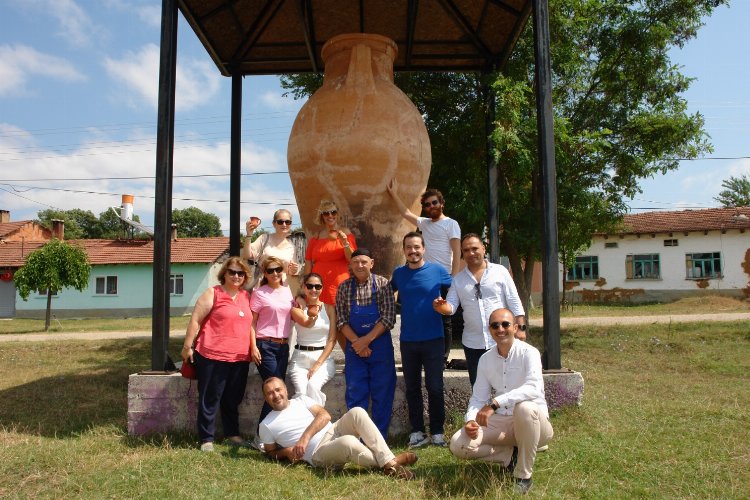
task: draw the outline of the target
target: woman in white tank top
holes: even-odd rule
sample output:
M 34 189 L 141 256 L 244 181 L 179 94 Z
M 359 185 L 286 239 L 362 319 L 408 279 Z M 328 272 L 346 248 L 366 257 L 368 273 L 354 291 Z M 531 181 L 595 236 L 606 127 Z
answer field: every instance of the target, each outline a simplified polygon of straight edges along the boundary
M 294 388 L 295 396 L 306 395 L 324 407 L 326 400 L 326 395 L 322 392 L 322 388 L 335 374 L 334 359 L 330 356 L 336 342 L 335 311 L 334 306 L 318 301 L 323 286 L 322 279 L 317 273 L 310 273 L 304 277 L 302 288 L 305 296 L 297 298 L 297 302 L 309 319 L 314 319 L 312 326 L 307 327 L 295 322 L 297 343 L 290 364 L 288 374 Z

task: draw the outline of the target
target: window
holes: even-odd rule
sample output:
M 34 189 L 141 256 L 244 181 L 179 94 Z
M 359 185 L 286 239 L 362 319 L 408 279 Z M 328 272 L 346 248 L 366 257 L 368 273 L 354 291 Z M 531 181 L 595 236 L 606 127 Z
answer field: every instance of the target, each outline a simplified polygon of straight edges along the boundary
M 117 286 L 117 276 L 101 276 L 95 278 L 95 293 L 98 295 L 115 295 L 118 293 Z
M 604 248 L 618 248 L 618 242 L 606 242 L 604 246 L 606 247 Z
M 172 274 L 170 276 L 169 293 L 172 295 L 183 295 L 183 274 Z
M 665 239 L 664 242 L 664 246 L 667 247 L 674 247 L 678 246 L 678 239 Z
M 720 252 L 713 252 L 711 253 L 696 253 L 686 254 L 686 275 L 687 279 L 718 278 L 722 277 L 721 260 Z
M 568 270 L 567 279 L 570 280 L 594 280 L 599 278 L 598 265 L 598 256 L 581 256 L 576 258 L 576 263 Z
M 626 279 L 660 279 L 660 271 L 659 254 L 635 254 L 626 256 Z

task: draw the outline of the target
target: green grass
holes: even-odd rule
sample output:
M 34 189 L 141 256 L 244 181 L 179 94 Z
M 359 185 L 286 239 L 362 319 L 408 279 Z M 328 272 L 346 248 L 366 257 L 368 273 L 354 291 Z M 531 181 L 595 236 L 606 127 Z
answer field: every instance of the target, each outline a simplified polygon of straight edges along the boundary
M 750 313 L 750 301 L 715 295 L 704 295 L 706 296 L 684 298 L 673 302 L 663 303 L 638 304 L 626 303 L 586 304 L 576 303 L 561 310 L 561 317 L 634 316 L 667 315 L 696 314 L 701 312 L 720 313 Z M 543 307 L 537 307 L 530 310 L 530 317 L 535 318 L 541 318 L 543 313 Z
M 81 333 L 105 331 L 152 331 L 152 317 L 139 317 L 137 318 L 102 318 L 80 319 L 68 319 L 52 320 L 49 332 Z M 44 333 L 44 319 L 7 319 L 0 321 L 0 334 Z M 190 316 L 170 317 L 170 330 L 185 330 Z
M 328 473 L 302 465 L 292 466 L 270 463 L 254 451 L 218 446 L 218 453 L 207 455 L 196 450 L 193 436 L 179 434 L 137 439 L 126 434 L 127 375 L 149 367 L 150 342 L 146 340 L 0 343 L 0 497 L 167 498 L 229 497 L 296 498 L 500 498 L 511 497 L 509 480 L 496 465 L 455 461 L 446 449 L 420 449 L 416 481 L 404 483 L 348 466 L 342 473 Z M 538 455 L 530 497 L 579 498 L 746 498 L 750 489 L 750 376 L 750 321 L 730 323 L 655 325 L 647 327 L 599 326 L 564 329 L 562 339 L 563 365 L 583 373 L 586 385 L 583 406 L 553 413 L 554 438 L 549 451 Z M 397 438 L 395 450 L 403 450 L 405 438 Z M 460 415 L 464 408 L 448 408 L 449 414 Z M 448 425 L 449 432 L 459 425 L 454 417 Z M 173 339 L 172 351 L 179 350 L 179 339 Z

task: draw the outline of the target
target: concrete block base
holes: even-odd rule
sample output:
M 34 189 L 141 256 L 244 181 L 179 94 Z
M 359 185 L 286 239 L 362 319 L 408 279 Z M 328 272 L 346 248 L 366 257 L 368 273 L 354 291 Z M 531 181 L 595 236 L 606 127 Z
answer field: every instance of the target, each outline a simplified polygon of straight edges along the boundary
M 195 432 L 197 415 L 197 381 L 185 379 L 179 373 L 165 374 L 130 374 L 128 388 L 128 434 L 135 436 L 174 432 Z M 581 404 L 584 384 L 581 373 L 565 370 L 544 372 L 546 399 L 551 410 L 565 406 Z M 254 435 L 263 400 L 260 389 L 262 380 L 251 366 L 245 397 L 240 407 L 240 428 L 246 436 Z M 471 394 L 467 371 L 446 370 L 444 375 L 447 412 L 456 411 L 463 415 Z M 389 431 L 391 436 L 410 432 L 403 377 L 399 370 L 391 423 Z M 345 377 L 339 368 L 336 375 L 323 389 L 327 396 L 326 408 L 335 420 L 347 411 L 345 400 Z M 425 409 L 427 404 L 425 393 Z

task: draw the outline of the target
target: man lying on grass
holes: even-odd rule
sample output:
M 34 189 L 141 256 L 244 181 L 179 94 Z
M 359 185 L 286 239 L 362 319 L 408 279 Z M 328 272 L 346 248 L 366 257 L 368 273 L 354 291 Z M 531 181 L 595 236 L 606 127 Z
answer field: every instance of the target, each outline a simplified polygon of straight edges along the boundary
M 289 400 L 286 384 L 280 378 L 272 377 L 264 381 L 262 390 L 266 401 L 273 409 L 259 425 L 259 437 L 266 454 L 278 460 L 285 459 L 293 463 L 302 460 L 315 467 L 341 467 L 350 462 L 360 466 L 381 468 L 385 475 L 408 480 L 414 478 L 414 473 L 404 466 L 417 462 L 415 453 L 407 452 L 395 456 L 388 447 L 380 432 L 364 409 L 357 407 L 351 409 L 336 422 L 331 424 L 331 414 L 305 395 Z

